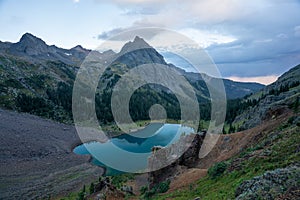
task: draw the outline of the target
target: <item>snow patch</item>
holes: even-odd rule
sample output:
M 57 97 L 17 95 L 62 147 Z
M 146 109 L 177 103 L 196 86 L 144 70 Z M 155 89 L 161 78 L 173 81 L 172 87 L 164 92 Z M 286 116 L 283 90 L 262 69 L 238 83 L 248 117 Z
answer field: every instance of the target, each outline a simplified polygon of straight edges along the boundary
M 65 55 L 69 56 L 73 55 L 70 53 L 64 53 Z

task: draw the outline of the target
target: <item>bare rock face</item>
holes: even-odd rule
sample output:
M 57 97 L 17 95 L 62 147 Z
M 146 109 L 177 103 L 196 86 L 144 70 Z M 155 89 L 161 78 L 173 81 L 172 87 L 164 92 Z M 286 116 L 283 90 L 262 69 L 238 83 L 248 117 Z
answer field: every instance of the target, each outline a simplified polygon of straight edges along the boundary
M 103 178 L 105 179 L 99 180 L 99 182 L 94 185 L 93 193 L 92 195 L 87 197 L 87 199 L 124 199 L 125 197 L 125 196 L 124 192 L 127 193 L 128 191 L 122 191 L 118 189 L 112 184 L 111 183 L 109 178 L 107 177 Z M 97 198 L 92 198 L 92 196 L 96 197 Z M 96 194 L 98 195 L 95 195 Z
M 25 33 L 21 38 L 19 42 L 13 45 L 13 46 L 17 51 L 22 52 L 31 56 L 36 56 L 40 54 L 40 53 L 44 53 L 48 51 L 48 47 L 46 43 L 42 40 L 29 33 Z
M 202 135 L 196 134 L 190 146 L 184 154 L 180 157 L 179 161 L 179 165 L 187 166 L 188 168 L 195 167 L 196 164 L 199 159 L 199 152 L 204 139 L 205 135 Z
M 129 67 L 131 68 L 144 64 L 151 64 L 155 63 L 160 64 L 167 65 L 167 64 L 162 55 L 157 52 L 157 51 L 141 38 L 137 36 L 136 36 L 134 40 L 127 43 L 122 47 L 121 51 L 117 54 L 117 59 L 113 62 L 117 63 L 121 63 L 125 64 Z
M 160 166 L 164 166 L 168 163 L 173 163 L 161 168 L 158 170 L 149 172 L 148 176 L 148 180 L 150 188 L 159 183 L 166 180 L 170 179 L 175 176 L 181 173 L 184 169 L 194 167 L 199 159 L 199 152 L 205 136 L 205 134 L 199 135 L 201 134 L 193 134 L 182 137 L 178 143 L 172 144 L 169 148 L 164 148 L 154 151 L 152 156 L 149 158 L 148 163 L 149 169 L 156 169 Z M 185 153 L 178 158 L 179 153 L 182 149 L 186 149 Z M 189 144 L 189 146 L 185 145 Z

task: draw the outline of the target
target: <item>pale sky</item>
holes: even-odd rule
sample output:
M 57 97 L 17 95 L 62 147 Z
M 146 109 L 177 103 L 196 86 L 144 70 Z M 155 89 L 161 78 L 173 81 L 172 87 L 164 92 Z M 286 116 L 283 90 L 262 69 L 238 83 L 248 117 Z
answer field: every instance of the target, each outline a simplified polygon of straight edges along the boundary
M 17 42 L 25 32 L 29 32 L 41 38 L 48 44 L 66 48 L 70 48 L 80 44 L 84 47 L 92 49 L 100 45 L 103 41 L 120 32 L 131 28 L 150 27 L 162 27 L 182 33 L 194 40 L 207 51 L 218 67 L 222 76 L 241 81 L 251 81 L 255 80 L 266 84 L 271 82 L 288 69 L 300 63 L 300 0 L 254 0 L 250 1 L 238 0 L 187 0 L 183 1 L 175 0 L 42 0 L 0 0 L 0 41 L 6 41 Z

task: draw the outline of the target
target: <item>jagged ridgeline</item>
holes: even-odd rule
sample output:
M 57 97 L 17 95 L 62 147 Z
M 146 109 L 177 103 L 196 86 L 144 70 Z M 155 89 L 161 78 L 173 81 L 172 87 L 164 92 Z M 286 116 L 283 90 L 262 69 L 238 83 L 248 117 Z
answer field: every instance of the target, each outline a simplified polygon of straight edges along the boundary
M 42 40 L 26 32 L 22 37 L 18 43 L 0 42 L 0 107 L 30 113 L 63 122 L 72 123 L 72 93 L 74 81 L 78 70 L 83 60 L 91 51 L 79 46 L 69 49 L 63 49 L 53 45 L 49 46 Z M 142 38 L 136 37 L 133 41 L 125 44 L 119 53 L 111 51 L 104 52 L 101 54 L 114 54 L 118 57 L 100 78 L 95 100 L 96 104 L 96 112 L 99 120 L 103 123 L 113 122 L 113 118 L 110 105 L 112 91 L 115 85 L 122 76 L 131 69 L 139 65 L 153 63 L 167 65 L 185 77 L 192 86 L 198 99 L 201 112 L 201 119 L 209 119 L 210 115 L 210 99 L 207 87 L 200 74 L 186 72 L 172 64 L 167 64 L 162 55 L 149 45 Z M 179 103 L 176 97 L 169 89 L 157 84 L 149 84 L 141 87 L 135 91 L 131 98 L 129 107 L 131 116 L 134 120 L 143 120 L 149 118 L 148 113 L 150 107 L 154 104 L 161 104 L 166 109 L 168 118 L 176 119 L 180 119 L 180 108 Z M 235 82 L 224 79 L 226 94 L 228 99 L 240 98 L 248 94 L 256 92 L 263 88 L 263 85 L 255 83 L 245 83 Z M 136 46 L 143 47 L 136 50 L 132 51 Z

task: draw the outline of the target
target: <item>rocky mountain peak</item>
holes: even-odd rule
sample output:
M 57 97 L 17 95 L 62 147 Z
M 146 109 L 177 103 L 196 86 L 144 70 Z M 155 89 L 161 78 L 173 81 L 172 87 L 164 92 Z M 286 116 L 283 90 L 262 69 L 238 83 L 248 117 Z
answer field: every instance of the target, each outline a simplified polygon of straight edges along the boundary
M 154 63 L 161 64 L 167 64 L 164 59 L 162 55 L 161 55 L 151 46 L 142 38 L 138 36 L 135 36 L 134 40 L 126 43 L 118 54 L 118 58 L 116 62 L 125 64 L 129 67 L 131 68 L 142 64 L 150 64 Z
M 16 43 L 12 46 L 11 51 L 15 51 L 22 54 L 23 53 L 27 54 L 28 55 L 38 55 L 42 53 L 47 52 L 48 48 L 48 45 L 41 39 L 29 33 L 25 33 L 21 38 L 19 42 Z
M 146 41 L 142 38 L 138 36 L 135 36 L 134 41 L 133 39 L 133 43 L 147 46 L 151 46 L 146 42 L 144 42 Z
M 78 45 L 72 48 L 71 49 L 71 50 L 75 50 L 83 52 L 89 51 L 88 50 L 84 48 L 80 45 Z
M 134 51 L 139 49 L 152 48 L 144 39 L 138 36 L 135 36 L 134 40 L 132 41 L 127 42 L 122 48 L 120 52 L 121 54 L 123 53 L 127 53 L 131 51 Z
M 112 50 L 107 50 L 103 52 L 102 51 L 102 55 L 107 55 L 111 56 L 117 54 Z
M 13 55 L 24 58 L 28 61 L 31 62 L 57 61 L 60 61 L 64 63 L 72 65 L 76 65 L 80 64 L 85 57 L 89 54 L 91 50 L 86 49 L 79 45 L 76 46 L 70 49 L 66 49 L 60 48 L 54 45 L 49 46 L 41 39 L 37 37 L 30 33 L 24 33 L 20 39 L 19 42 L 10 44 L 6 43 L 0 44 L 0 52 L 8 52 Z
M 41 39 L 35 36 L 30 33 L 27 33 L 23 34 L 19 42 L 18 43 L 29 45 L 33 45 L 42 44 L 46 46 L 46 43 Z

